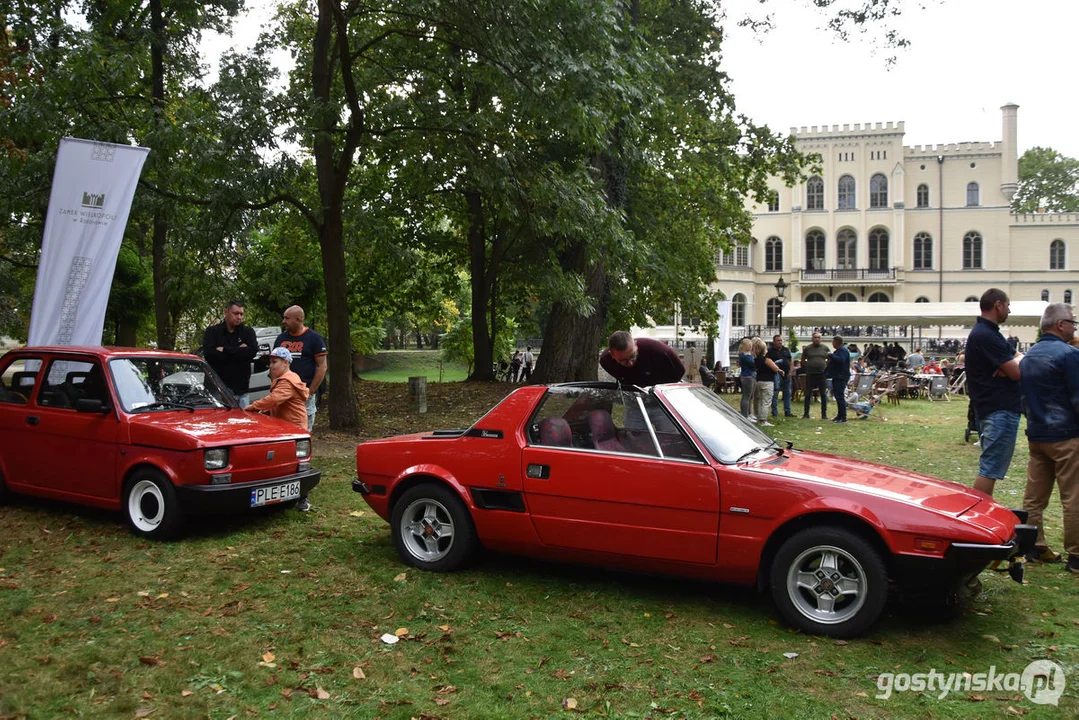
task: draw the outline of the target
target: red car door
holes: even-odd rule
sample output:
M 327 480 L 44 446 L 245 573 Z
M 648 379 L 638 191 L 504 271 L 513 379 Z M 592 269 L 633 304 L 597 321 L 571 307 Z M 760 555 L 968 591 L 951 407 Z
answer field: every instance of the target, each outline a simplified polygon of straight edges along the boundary
M 119 423 L 101 365 L 96 358 L 73 356 L 54 358 L 48 361 L 31 409 L 34 420 L 27 424 L 26 440 L 35 459 L 35 470 L 30 484 L 40 488 L 51 496 L 66 495 L 75 500 L 83 498 L 118 498 L 119 488 L 115 473 Z M 76 408 L 78 399 L 104 400 L 110 408 L 110 412 L 79 412 Z
M 36 410 L 31 404 L 41 374 L 42 360 L 41 356 L 22 355 L 8 357 L 0 372 L 0 435 L 3 439 L 0 449 L 0 464 L 7 482 L 12 485 L 26 484 L 32 479 L 38 467 L 38 454 L 34 451 L 32 438 L 37 416 Z
M 557 395 L 563 388 L 552 388 L 533 421 L 528 445 L 524 448 L 522 472 L 528 510 L 541 541 L 548 545 L 634 556 L 710 564 L 716 562 L 720 499 L 716 472 L 696 454 L 691 442 L 663 412 L 653 397 L 618 391 L 591 391 L 587 403 L 595 409 L 583 409 L 579 399 L 567 411 Z M 676 451 L 669 453 L 661 451 L 664 437 Z M 542 432 L 554 424 L 563 432 Z M 643 406 L 636 406 L 638 396 L 645 400 Z

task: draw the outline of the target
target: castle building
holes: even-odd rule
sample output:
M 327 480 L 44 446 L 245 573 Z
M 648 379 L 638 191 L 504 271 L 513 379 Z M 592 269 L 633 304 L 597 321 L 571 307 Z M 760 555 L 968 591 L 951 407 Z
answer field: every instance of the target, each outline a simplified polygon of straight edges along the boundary
M 959 302 L 975 300 L 989 287 L 1000 287 L 1013 299 L 1072 303 L 1079 283 L 1074 254 L 1079 248 L 1079 213 L 1012 214 L 1009 205 L 1018 188 L 1017 104 L 1002 106 L 1002 141 L 925 146 L 904 146 L 904 122 L 791 128 L 798 150 L 819 155 L 819 171 L 791 188 L 775 177 L 771 202 L 749 207 L 754 219 L 752 239 L 717 256 L 717 284 L 731 302 L 732 338 L 740 337 L 750 328 L 766 333 L 778 325 L 782 302 Z M 778 299 L 775 285 L 781 278 L 789 284 L 784 301 Z

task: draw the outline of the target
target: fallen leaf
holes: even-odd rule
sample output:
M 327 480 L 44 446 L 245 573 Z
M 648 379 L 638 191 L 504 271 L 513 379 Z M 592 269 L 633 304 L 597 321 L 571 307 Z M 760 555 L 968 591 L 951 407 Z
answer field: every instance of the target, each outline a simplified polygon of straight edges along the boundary
M 407 636 L 409 632 L 407 627 L 401 627 L 396 630 L 394 634 L 399 638 Z
M 330 693 L 320 687 L 316 687 L 316 692 L 317 698 L 322 700 L 326 700 L 330 698 Z
M 860 691 L 855 693 L 856 696 L 861 697 L 868 697 L 868 694 L 863 691 Z
M 113 603 L 118 602 L 120 598 L 118 597 L 113 597 L 111 598 L 107 598 L 104 602 Z
M 578 704 L 576 699 L 569 697 L 563 699 L 562 704 L 563 709 L 570 710 L 576 709 Z
M 264 662 L 269 663 L 273 662 L 275 659 L 275 655 L 271 652 L 268 651 L 263 654 L 262 659 Z
M 193 691 L 184 689 L 181 693 L 181 697 L 186 697 L 190 696 L 194 694 Z
M 144 664 L 150 666 L 155 666 L 161 664 L 161 660 L 159 658 L 147 656 L 140 656 L 139 661 Z
M 358 680 L 362 680 L 366 677 L 362 669 L 358 666 L 354 668 L 352 673 L 354 678 Z
M 277 663 L 261 661 L 256 664 L 261 667 L 272 668 L 277 668 Z
M 406 580 L 407 578 L 407 573 L 403 572 L 394 577 L 394 581 L 397 582 L 402 582 Z
M 734 626 L 730 624 L 727 623 L 723 623 L 723 627 L 726 629 L 733 629 Z
M 985 697 L 980 695 L 969 695 L 968 700 L 975 702 L 981 702 L 985 700 Z
M 154 708 L 138 708 L 135 713 L 135 718 L 144 718 L 148 717 L 156 711 Z
M 845 640 L 836 640 L 835 642 L 834 640 L 834 645 L 839 646 L 845 646 L 849 644 L 849 642 Z
M 362 511 L 353 511 L 348 514 L 352 517 L 363 517 L 365 513 Z
M 449 625 L 440 625 L 439 628 L 445 632 L 447 632 L 451 629 Z
M 150 592 L 144 591 L 140 591 L 136 594 L 141 597 L 149 597 Z
M 449 704 L 450 700 L 446 698 L 440 697 L 436 697 L 432 699 L 437 706 L 443 706 Z
M 169 597 L 169 593 L 165 592 L 167 593 L 162 593 L 157 596 L 157 599 L 162 599 L 167 598 Z
M 981 636 L 985 639 L 998 644 L 1002 644 L 1001 643 L 1000 639 L 994 635 L 988 634 Z

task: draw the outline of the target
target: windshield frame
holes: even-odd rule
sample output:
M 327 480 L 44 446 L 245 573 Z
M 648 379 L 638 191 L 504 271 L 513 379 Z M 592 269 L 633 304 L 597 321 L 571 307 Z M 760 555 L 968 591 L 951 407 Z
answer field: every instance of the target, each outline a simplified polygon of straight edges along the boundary
M 759 451 L 773 450 L 778 447 L 777 441 L 747 419 L 712 391 L 699 385 L 683 384 L 670 384 L 655 388 L 685 425 L 696 437 L 707 453 L 718 462 L 725 465 L 733 465 Z

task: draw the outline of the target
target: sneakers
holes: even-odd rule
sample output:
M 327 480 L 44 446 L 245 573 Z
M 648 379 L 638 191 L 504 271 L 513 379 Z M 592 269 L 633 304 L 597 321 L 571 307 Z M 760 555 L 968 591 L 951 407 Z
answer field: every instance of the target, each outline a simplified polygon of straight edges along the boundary
M 750 422 L 754 423 L 758 423 L 759 421 L 757 417 L 753 414 L 750 414 L 748 418 Z
M 1069 554 L 1066 565 L 1066 570 L 1071 573 L 1079 574 L 1079 555 L 1075 555 Z
M 759 425 L 763 427 L 774 427 L 774 424 L 769 422 L 765 420 L 765 421 L 760 422 Z
M 298 511 L 306 512 L 310 510 L 311 506 L 307 498 L 308 497 L 301 497 L 298 501 L 296 507 Z
M 844 418 L 837 418 L 839 417 L 832 419 L 832 423 L 837 424 L 842 424 L 847 422 L 848 421 Z
M 1048 564 L 1059 563 L 1064 561 L 1061 553 L 1055 552 L 1047 547 L 1036 547 L 1025 556 L 1027 561 L 1031 563 L 1041 563 Z

